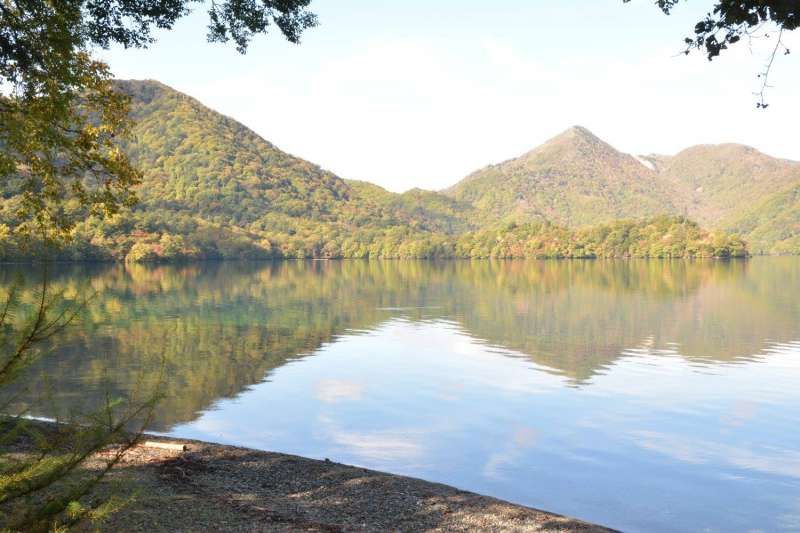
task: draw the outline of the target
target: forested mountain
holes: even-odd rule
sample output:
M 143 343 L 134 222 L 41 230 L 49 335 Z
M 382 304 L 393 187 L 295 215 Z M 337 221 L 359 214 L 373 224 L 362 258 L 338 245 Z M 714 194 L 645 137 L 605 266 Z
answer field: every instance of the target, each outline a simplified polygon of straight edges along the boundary
M 283 152 L 241 124 L 160 83 L 149 81 L 118 81 L 118 88 L 132 97 L 133 137 L 121 146 L 143 174 L 143 182 L 136 190 L 140 201 L 136 207 L 109 220 L 90 218 L 76 228 L 76 237 L 61 259 L 124 259 L 139 261 L 184 258 L 305 257 L 335 257 L 396 256 L 401 254 L 410 255 L 422 253 L 432 235 L 440 239 L 467 230 L 472 208 L 433 191 L 413 191 L 399 196 L 372 185 L 347 182 L 316 165 Z M 4 190 L 6 198 L 0 211 L 0 256 L 11 259 L 28 254 L 13 240 L 15 198 L 12 190 Z
M 415 189 L 398 195 L 370 183 L 345 180 L 311 163 L 284 152 L 239 123 L 208 108 L 196 100 L 155 81 L 119 81 L 118 88 L 132 97 L 133 138 L 121 145 L 143 174 L 143 183 L 136 189 L 140 204 L 109 219 L 88 218 L 76 227 L 73 241 L 56 257 L 60 259 L 114 259 L 134 262 L 200 258 L 328 258 L 351 257 L 416 258 L 445 257 L 611 257 L 634 256 L 667 257 L 744 255 L 747 249 L 741 239 L 720 231 L 707 231 L 683 216 L 693 183 L 681 173 L 680 157 L 639 159 L 616 150 L 583 128 L 575 127 L 520 158 L 479 171 L 445 193 Z M 0 212 L 0 260 L 30 258 L 31 249 L 14 234 L 17 197 L 12 183 L 3 184 Z M 759 221 L 757 213 L 730 226 L 750 230 L 751 219 Z M 785 179 L 775 170 L 773 182 Z
M 337 205 L 348 202 L 350 190 L 343 180 L 311 163 L 284 153 L 241 124 L 207 108 L 192 98 L 152 81 L 119 82 L 120 89 L 132 97 L 131 115 L 134 122 L 134 141 L 123 145 L 135 166 L 143 171 L 144 179 L 138 191 L 143 207 L 197 215 L 207 220 L 244 225 L 256 224 L 267 213 L 279 218 L 300 216 L 314 220 L 330 219 Z
M 576 228 L 623 218 L 639 218 L 662 214 L 685 216 L 710 229 L 738 233 L 753 244 L 756 253 L 800 253 L 800 163 L 771 157 L 747 146 L 732 144 L 693 146 L 673 156 L 656 155 L 633 156 L 619 152 L 584 128 L 576 126 L 518 158 L 479 170 L 444 192 L 456 199 L 475 205 L 483 219 L 496 218 L 512 221 L 547 220 Z
M 482 169 L 472 174 L 445 192 L 459 200 L 473 204 L 489 218 L 498 218 L 510 221 L 546 220 L 574 227 L 613 221 L 624 218 L 637 218 L 678 211 L 673 202 L 672 191 L 651 168 L 630 155 L 619 152 L 584 128 L 575 126 L 518 158 Z

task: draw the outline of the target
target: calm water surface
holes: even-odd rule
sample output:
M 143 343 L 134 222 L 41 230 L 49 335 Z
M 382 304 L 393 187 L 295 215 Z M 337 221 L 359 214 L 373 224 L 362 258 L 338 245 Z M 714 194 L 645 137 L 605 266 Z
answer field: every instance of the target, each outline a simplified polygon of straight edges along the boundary
M 47 374 L 58 393 L 56 410 L 90 409 L 100 403 L 108 390 L 121 397 L 157 381 L 162 360 L 166 366 L 166 395 L 152 428 L 168 434 L 323 458 L 420 477 L 632 531 L 800 530 L 800 258 L 768 258 L 731 262 L 598 261 L 526 262 L 342 262 L 218 263 L 149 267 L 134 265 L 60 267 L 52 274 L 53 285 L 69 296 L 91 288 L 99 293 L 82 323 L 59 338 L 54 354 L 32 372 Z M 6 287 L 20 269 L 3 267 L 0 282 Z M 48 408 L 36 407 L 42 416 L 54 415 Z

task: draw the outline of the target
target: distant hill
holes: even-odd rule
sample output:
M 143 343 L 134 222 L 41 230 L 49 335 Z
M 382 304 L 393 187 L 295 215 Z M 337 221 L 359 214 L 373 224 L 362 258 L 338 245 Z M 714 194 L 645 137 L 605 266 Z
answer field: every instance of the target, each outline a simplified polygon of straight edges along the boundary
M 441 193 L 416 188 L 399 194 L 390 192 L 377 185 L 368 182 L 353 180 L 345 180 L 351 188 L 352 198 L 357 202 L 378 207 L 384 215 L 390 217 L 385 222 L 389 224 L 402 223 L 421 229 L 449 234 L 459 234 L 477 227 L 475 219 L 477 211 L 471 204 L 459 201 Z
M 726 228 L 745 236 L 750 244 L 750 248 L 755 253 L 800 254 L 800 182 L 784 191 L 770 195 L 736 217 L 728 219 L 725 224 Z
M 243 125 L 204 106 L 196 100 L 157 81 L 118 81 L 118 88 L 132 97 L 133 138 L 120 145 L 143 174 L 143 183 L 137 189 L 140 204 L 109 219 L 88 218 L 76 227 L 75 239 L 58 257 L 62 259 L 111 259 L 131 261 L 164 261 L 207 258 L 320 258 L 545 257 L 667 257 L 743 255 L 747 250 L 740 240 L 723 232 L 709 231 L 685 218 L 674 196 L 681 173 L 667 181 L 657 169 L 673 161 L 640 159 L 617 151 L 583 128 L 575 127 L 517 159 L 476 172 L 446 193 L 416 189 L 398 194 L 369 183 L 345 180 L 303 159 L 287 154 Z M 0 209 L 0 259 L 21 259 L 30 255 L 14 235 L 17 196 L 12 184 L 4 184 Z
M 673 187 L 674 194 L 689 217 L 708 227 L 730 227 L 735 220 L 754 205 L 762 202 L 776 193 L 786 190 L 794 184 L 800 184 L 800 163 L 770 157 L 750 147 L 736 144 L 704 145 L 691 147 L 664 161 L 658 174 Z
M 733 144 L 693 146 L 673 156 L 656 155 L 633 156 L 618 151 L 581 126 L 575 126 L 518 158 L 479 170 L 443 192 L 460 201 L 472 204 L 478 210 L 483 221 L 514 221 L 547 220 L 573 227 L 604 223 L 621 218 L 640 218 L 663 214 L 685 216 L 710 229 L 737 232 L 755 245 L 754 251 L 768 253 L 800 253 L 800 212 L 796 193 L 800 185 L 800 163 L 771 157 L 750 147 Z

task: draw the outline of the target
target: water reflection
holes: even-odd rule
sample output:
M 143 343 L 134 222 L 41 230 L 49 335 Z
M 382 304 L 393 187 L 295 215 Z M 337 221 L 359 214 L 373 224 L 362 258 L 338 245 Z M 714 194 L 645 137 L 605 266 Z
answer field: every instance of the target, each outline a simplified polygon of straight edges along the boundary
M 581 387 L 567 387 L 569 377 L 552 373 L 518 352 L 491 350 L 450 322 L 391 319 L 366 335 L 345 335 L 318 350 L 315 356 L 276 369 L 271 379 L 235 399 L 224 400 L 194 422 L 174 427 L 173 434 L 322 457 L 448 482 L 466 488 L 602 522 L 629 531 L 779 529 L 787 521 L 800 494 L 797 460 L 800 450 L 796 435 L 800 394 L 795 385 L 800 373 L 799 351 L 777 349 L 757 364 L 721 364 L 709 372 L 698 372 L 691 361 L 673 352 L 638 351 L 618 360 L 612 371 L 596 375 Z M 332 396 L 318 397 L 319 390 L 338 392 Z
M 61 406 L 88 408 L 104 400 L 106 389 L 121 396 L 156 380 L 162 358 L 166 363 L 167 391 L 153 429 L 176 434 L 322 457 L 426 477 L 631 530 L 781 528 L 796 522 L 800 490 L 800 443 L 797 438 L 800 360 L 800 261 L 795 257 L 736 261 L 367 262 L 361 261 L 196 264 L 183 266 L 106 265 L 58 268 L 53 274 L 53 285 L 74 296 L 84 283 L 100 293 L 81 324 L 56 341 L 57 351 L 33 371 L 49 375 Z M 16 272 L 6 267 L 0 274 L 0 285 L 7 287 Z M 32 299 L 33 276 L 23 299 Z
M 370 331 L 391 318 L 452 321 L 479 342 L 520 353 L 551 372 L 568 377 L 571 384 L 580 387 L 638 349 L 676 353 L 698 364 L 751 361 L 768 351 L 771 342 L 796 341 L 800 308 L 800 263 L 790 257 L 764 260 L 720 262 L 602 261 L 498 262 L 344 262 L 214 263 L 173 266 L 114 265 L 64 268 L 54 273 L 53 287 L 75 295 L 84 283 L 100 294 L 82 325 L 58 341 L 58 359 L 48 359 L 46 367 L 62 392 L 80 388 L 79 399 L 103 382 L 122 395 L 135 385 L 125 378 L 150 371 L 155 375 L 162 357 L 166 358 L 169 379 L 168 404 L 157 420 L 159 429 L 192 419 L 220 398 L 233 397 L 291 359 L 312 354 L 321 346 L 348 332 Z M 0 283 L 7 285 L 13 276 L 13 269 L 4 269 Z

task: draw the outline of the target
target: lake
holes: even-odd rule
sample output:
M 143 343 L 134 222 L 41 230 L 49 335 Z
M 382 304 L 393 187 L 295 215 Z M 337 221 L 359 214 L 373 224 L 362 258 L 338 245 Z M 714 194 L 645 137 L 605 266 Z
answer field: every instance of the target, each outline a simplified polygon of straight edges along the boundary
M 630 531 L 800 530 L 800 258 L 777 257 L 735 261 L 357 261 L 202 263 L 170 266 L 106 265 L 56 266 L 51 273 L 52 286 L 68 296 L 97 291 L 82 320 L 55 340 L 53 353 L 30 371 L 47 377 L 56 396 L 47 408 L 32 399 L 41 388 L 21 394 L 39 416 L 96 408 L 110 391 L 121 398 L 155 385 L 163 367 L 165 396 L 150 427 L 165 434 L 323 458 L 427 479 Z M 3 266 L 0 281 L 6 288 L 18 274 L 27 272 L 26 287 L 35 287 L 37 277 L 30 268 Z

